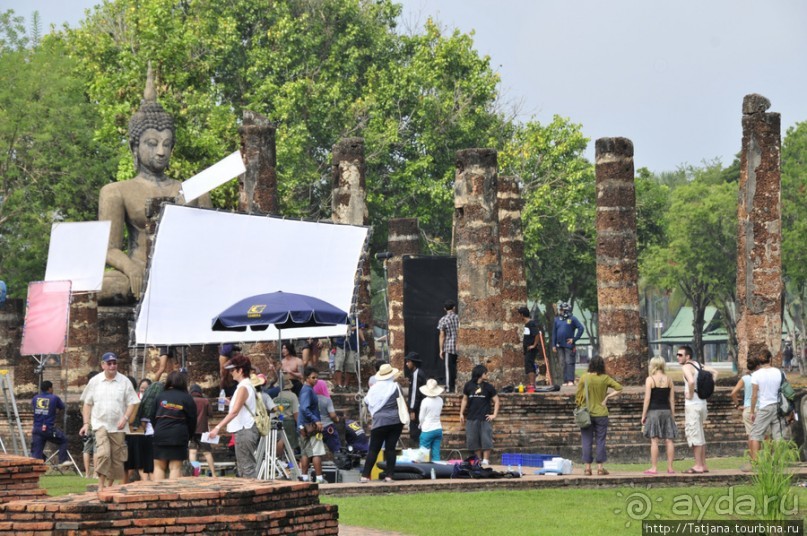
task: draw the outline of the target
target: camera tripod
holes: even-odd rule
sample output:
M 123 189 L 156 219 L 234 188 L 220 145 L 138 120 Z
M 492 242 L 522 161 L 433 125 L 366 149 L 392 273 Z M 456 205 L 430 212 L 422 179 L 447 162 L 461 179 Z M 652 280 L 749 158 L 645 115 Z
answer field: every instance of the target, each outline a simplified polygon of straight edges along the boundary
M 256 452 L 256 458 L 258 469 L 257 479 L 262 480 L 274 480 L 279 477 L 295 481 L 301 474 L 292 449 L 289 443 L 288 438 L 283 428 L 283 422 L 272 418 L 269 435 L 261 437 Z M 278 439 L 283 441 L 283 448 L 282 459 L 278 459 L 277 444 Z

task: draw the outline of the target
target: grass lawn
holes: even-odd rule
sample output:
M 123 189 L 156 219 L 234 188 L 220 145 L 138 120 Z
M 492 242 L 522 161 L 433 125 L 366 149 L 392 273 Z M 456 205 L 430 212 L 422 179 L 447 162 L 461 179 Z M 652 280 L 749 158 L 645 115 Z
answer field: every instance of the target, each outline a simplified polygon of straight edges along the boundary
M 736 486 L 732 488 L 645 488 L 581 489 L 546 489 L 527 491 L 411 494 L 349 497 L 322 497 L 321 501 L 338 505 L 340 524 L 351 525 L 394 531 L 414 536 L 460 536 L 493 534 L 512 535 L 534 534 L 547 535 L 585 535 L 641 534 L 642 520 L 725 520 L 760 519 L 759 514 L 751 514 L 757 503 L 750 486 Z M 795 496 L 786 502 L 784 511 L 800 519 L 807 510 L 807 489 L 794 487 Z

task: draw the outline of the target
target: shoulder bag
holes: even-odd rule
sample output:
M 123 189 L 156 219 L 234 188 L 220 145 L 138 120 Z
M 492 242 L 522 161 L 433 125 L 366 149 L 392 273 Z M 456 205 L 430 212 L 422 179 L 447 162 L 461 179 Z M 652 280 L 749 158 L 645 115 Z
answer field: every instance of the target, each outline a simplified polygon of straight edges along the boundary
M 573 413 L 576 425 L 581 429 L 585 429 L 591 426 L 592 423 L 589 408 L 588 392 L 587 383 L 588 377 L 584 381 L 585 402 L 585 406 L 576 408 Z
M 410 416 L 409 409 L 406 403 L 406 401 L 402 393 L 400 386 L 397 386 L 398 394 L 397 399 L 398 415 L 401 422 L 405 425 L 409 425 L 410 421 Z

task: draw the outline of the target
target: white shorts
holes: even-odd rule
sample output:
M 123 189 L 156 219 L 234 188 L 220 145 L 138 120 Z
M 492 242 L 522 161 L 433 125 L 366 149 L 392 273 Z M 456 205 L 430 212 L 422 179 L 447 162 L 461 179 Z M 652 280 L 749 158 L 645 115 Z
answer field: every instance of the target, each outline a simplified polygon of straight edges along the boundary
M 708 416 L 706 404 L 698 405 L 685 406 L 685 433 L 689 447 L 705 445 L 704 423 Z

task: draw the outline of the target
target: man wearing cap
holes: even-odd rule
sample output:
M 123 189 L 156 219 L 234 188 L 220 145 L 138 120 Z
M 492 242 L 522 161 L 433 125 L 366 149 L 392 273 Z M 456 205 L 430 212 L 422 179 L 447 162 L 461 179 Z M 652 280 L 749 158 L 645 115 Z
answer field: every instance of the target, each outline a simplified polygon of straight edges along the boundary
M 37 459 L 45 459 L 43 451 L 47 441 L 58 445 L 59 461 L 61 465 L 70 465 L 71 463 L 68 458 L 67 439 L 63 432 L 55 426 L 56 412 L 65 409 L 65 405 L 59 397 L 53 394 L 53 383 L 46 380 L 41 383 L 41 392 L 33 397 L 32 402 L 34 414 L 31 453 L 31 457 Z
M 563 365 L 564 386 L 574 386 L 575 376 L 575 363 L 576 357 L 575 346 L 577 341 L 585 332 L 585 328 L 579 320 L 572 315 L 572 309 L 569 303 L 563 302 L 559 305 L 560 316 L 555 318 L 552 336 L 552 350 L 558 352 L 558 356 L 560 361 Z
M 459 323 L 458 316 L 456 313 L 456 302 L 450 299 L 445 301 L 444 305 L 445 315 L 438 321 L 440 358 L 445 364 L 446 384 L 448 392 L 455 393 L 457 370 L 457 338 Z
M 125 436 L 129 431 L 128 423 L 133 416 L 139 401 L 133 385 L 127 377 L 117 371 L 118 356 L 112 352 L 107 352 L 101 357 L 103 374 L 96 375 L 88 383 L 80 397 L 84 402 L 82 412 L 83 424 L 79 432 L 79 436 L 84 436 L 92 429 L 95 435 L 95 466 L 99 479 L 98 490 L 101 491 L 115 480 L 121 480 L 125 477 L 124 464 L 127 458 Z
M 410 381 L 409 391 L 407 399 L 407 404 L 410 414 L 409 432 L 412 443 L 412 447 L 417 448 L 419 444 L 421 430 L 420 430 L 418 417 L 420 412 L 420 407 L 424 396 L 420 389 L 426 382 L 426 378 L 419 368 L 421 361 L 418 353 L 414 352 L 409 352 L 405 357 L 405 362 L 406 373 Z

